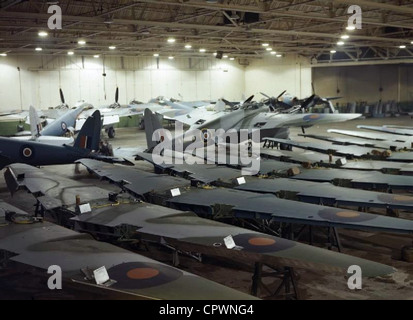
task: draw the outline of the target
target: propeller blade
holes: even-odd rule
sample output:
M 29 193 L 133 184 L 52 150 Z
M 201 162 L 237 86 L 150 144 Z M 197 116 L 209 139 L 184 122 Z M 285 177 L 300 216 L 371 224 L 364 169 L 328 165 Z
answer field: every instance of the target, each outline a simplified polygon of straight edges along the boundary
M 302 105 L 301 106 L 302 109 L 306 109 L 308 105 L 310 105 L 313 101 L 315 97 L 315 94 L 312 95 L 304 101 Z
M 285 90 L 276 98 L 277 100 L 285 94 L 287 90 Z
M 312 93 L 315 94 L 314 83 L 313 82 L 311 83 L 312 89 Z
M 234 104 L 223 98 L 221 100 L 227 105 L 231 106 L 229 107 L 234 107 Z
M 260 92 L 260 94 L 269 99 L 270 99 L 270 96 L 269 96 L 262 92 Z
M 115 94 L 115 102 L 118 103 L 119 93 L 119 89 L 117 86 Z
M 337 96 L 335 97 L 330 97 L 324 98 L 328 101 L 340 99 L 342 99 L 342 97 Z
M 246 100 L 241 104 L 243 104 L 251 102 L 254 97 L 254 95 L 251 96 Z
M 301 128 L 302 129 L 302 133 L 305 134 L 305 129 L 303 125 Z
M 63 92 L 61 88 L 59 90 L 61 102 L 63 104 L 65 104 L 65 100 Z

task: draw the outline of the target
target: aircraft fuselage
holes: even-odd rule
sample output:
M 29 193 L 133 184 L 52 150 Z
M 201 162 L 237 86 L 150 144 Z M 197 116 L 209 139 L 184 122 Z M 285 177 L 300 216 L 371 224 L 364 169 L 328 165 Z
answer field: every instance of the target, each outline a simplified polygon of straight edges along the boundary
M 21 141 L 0 137 L 0 169 L 4 168 L 7 165 L 13 163 L 23 163 L 35 166 L 46 165 L 63 164 L 72 163 L 77 160 L 88 155 L 89 151 L 85 149 L 77 149 L 67 145 L 60 146 L 46 145 L 46 144 L 30 141 Z

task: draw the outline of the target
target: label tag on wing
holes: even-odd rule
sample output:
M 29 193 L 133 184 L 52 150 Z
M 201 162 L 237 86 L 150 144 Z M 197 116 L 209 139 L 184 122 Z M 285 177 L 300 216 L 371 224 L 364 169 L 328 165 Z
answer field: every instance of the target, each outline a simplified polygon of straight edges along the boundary
M 228 249 L 232 249 L 236 247 L 236 245 L 233 239 L 232 235 L 230 235 L 226 237 L 225 236 L 224 241 L 225 245 L 227 248 Z
M 86 204 L 80 205 L 79 206 L 79 210 L 80 214 L 81 214 L 93 211 L 91 209 L 91 207 L 89 203 Z
M 170 190 L 172 197 L 175 197 L 181 195 L 181 193 L 179 188 L 174 188 L 176 189 L 172 189 Z
M 245 177 L 240 177 L 236 179 L 239 186 L 240 185 L 247 183 L 246 182 Z

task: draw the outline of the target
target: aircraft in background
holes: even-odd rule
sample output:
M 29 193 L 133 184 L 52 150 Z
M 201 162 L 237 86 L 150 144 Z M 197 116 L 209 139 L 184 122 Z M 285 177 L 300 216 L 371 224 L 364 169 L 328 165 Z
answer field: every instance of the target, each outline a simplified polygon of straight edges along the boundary
M 135 110 L 139 114 L 143 115 L 145 109 L 149 109 L 160 116 L 161 120 L 175 121 L 176 117 L 192 112 L 194 109 L 193 107 L 180 103 L 173 99 L 169 99 L 159 96 L 159 97 L 152 99 L 147 103 L 137 102 L 139 101 L 134 100 L 130 102 L 129 107 Z M 139 124 L 139 128 L 144 131 L 145 128 L 145 124 L 143 116 Z
M 295 96 L 288 93 L 287 94 L 285 89 L 281 94 L 276 97 L 271 97 L 264 93 L 260 92 L 266 98 L 263 102 L 269 106 L 273 111 L 294 113 L 303 108 L 302 106 L 311 98 L 311 102 L 306 104 L 304 110 L 306 111 L 310 108 L 318 105 L 322 105 L 330 109 L 330 113 L 336 113 L 335 107 L 333 105 L 331 101 L 342 98 L 340 97 L 332 97 L 324 98 L 317 95 L 313 92 L 312 96 L 303 99 L 299 99 Z
M 46 144 L 53 145 L 61 145 L 74 143 L 74 139 L 71 137 L 64 137 L 63 135 L 69 131 L 73 132 L 74 128 L 73 127 L 76 118 L 79 113 L 82 112 L 83 108 L 79 108 L 72 110 L 67 111 L 64 115 L 54 121 L 45 128 L 42 127 L 42 122 L 35 108 L 31 106 L 29 111 L 30 125 L 31 129 L 30 136 L 15 136 L 10 138 L 15 139 L 22 141 L 33 141 Z M 71 130 L 68 126 L 68 123 L 72 127 Z
M 62 136 L 69 130 L 74 131 L 75 124 L 74 120 L 83 109 L 90 108 L 91 105 L 83 102 L 76 103 L 74 107 L 77 111 L 70 111 L 71 108 L 66 104 L 62 89 L 59 89 L 60 99 L 60 104 L 53 108 L 36 111 L 37 116 L 40 120 L 35 125 L 41 124 L 44 130 L 40 135 L 47 136 Z M 31 125 L 30 113 L 31 113 L 30 109 L 28 110 L 20 111 L 4 112 L 0 114 L 0 119 L 3 121 L 20 121 L 21 123 L 14 136 L 23 137 L 32 135 L 32 131 L 23 131 L 23 123 Z M 53 123 L 58 118 L 60 121 Z
M 88 116 L 96 109 L 101 112 L 103 127 L 109 138 L 114 138 L 116 133 L 114 126 L 118 123 L 122 117 L 130 117 L 136 115 L 143 115 L 144 110 L 148 108 L 159 115 L 164 119 L 169 120 L 173 120 L 177 115 L 184 114 L 191 111 L 193 108 L 174 105 L 157 103 L 153 99 L 148 103 L 141 103 L 135 100 L 131 101 L 128 105 L 121 105 L 119 102 L 119 88 L 116 87 L 114 103 L 96 108 L 91 107 L 80 115 L 76 123 L 76 131 L 80 130 L 85 122 Z M 144 130 L 144 121 L 141 121 L 139 127 Z
M 88 157 L 108 162 L 117 162 L 127 164 L 131 164 L 130 162 L 116 158 L 105 156 L 98 154 L 100 140 L 101 124 L 101 113 L 97 110 L 89 117 L 76 138 L 73 146 L 66 145 L 56 146 L 34 141 L 21 141 L 10 138 L 0 137 L 0 170 L 11 163 L 23 163 L 35 166 L 61 164 L 69 164 L 74 162 L 79 159 Z
M 197 129 L 201 131 L 204 144 L 209 145 L 217 142 L 209 130 L 214 129 L 214 130 L 223 129 L 227 131 L 234 128 L 236 132 L 226 134 L 226 139 L 242 142 L 238 138 L 241 129 L 247 129 L 249 134 L 254 130 L 260 130 L 260 135 L 261 141 L 266 137 L 275 138 L 288 139 L 289 135 L 289 127 L 302 127 L 303 129 L 321 123 L 338 122 L 350 120 L 360 117 L 362 114 L 340 114 L 336 113 L 332 114 L 301 113 L 289 114 L 278 112 L 271 112 L 269 106 L 262 102 L 253 102 L 253 95 L 243 102 L 237 105 L 230 104 L 230 108 L 226 108 L 219 102 L 216 107 L 217 111 L 210 113 L 201 112 L 188 114 L 184 116 L 177 117 L 176 120 L 181 122 L 190 126 L 184 137 L 178 137 L 185 140 L 185 137 L 191 136 L 191 131 Z M 312 103 L 313 95 L 299 107 L 304 110 Z M 145 118 L 151 118 L 154 122 L 152 113 L 147 112 Z M 155 130 L 159 128 L 159 124 L 152 124 L 151 127 Z M 225 103 L 228 104 L 227 100 L 221 100 Z

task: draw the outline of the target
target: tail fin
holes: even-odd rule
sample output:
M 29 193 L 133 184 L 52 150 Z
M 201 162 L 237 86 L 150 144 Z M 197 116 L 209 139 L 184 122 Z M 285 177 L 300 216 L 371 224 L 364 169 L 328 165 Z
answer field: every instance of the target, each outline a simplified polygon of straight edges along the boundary
M 40 118 L 36 110 L 33 106 L 30 106 L 29 114 L 30 124 L 31 131 L 32 137 L 37 137 L 39 136 L 41 131 L 42 131 L 42 126 Z
M 144 111 L 144 117 L 145 131 L 148 149 L 147 150 L 149 153 L 157 144 L 157 142 L 152 140 L 153 133 L 157 130 L 163 128 L 160 122 L 158 117 L 154 114 L 152 113 L 150 109 L 146 108 Z
M 101 115 L 99 110 L 96 110 L 92 115 L 88 117 L 88 118 L 82 127 L 74 143 L 74 148 L 82 149 L 95 150 L 99 149 L 100 136 L 102 125 Z

